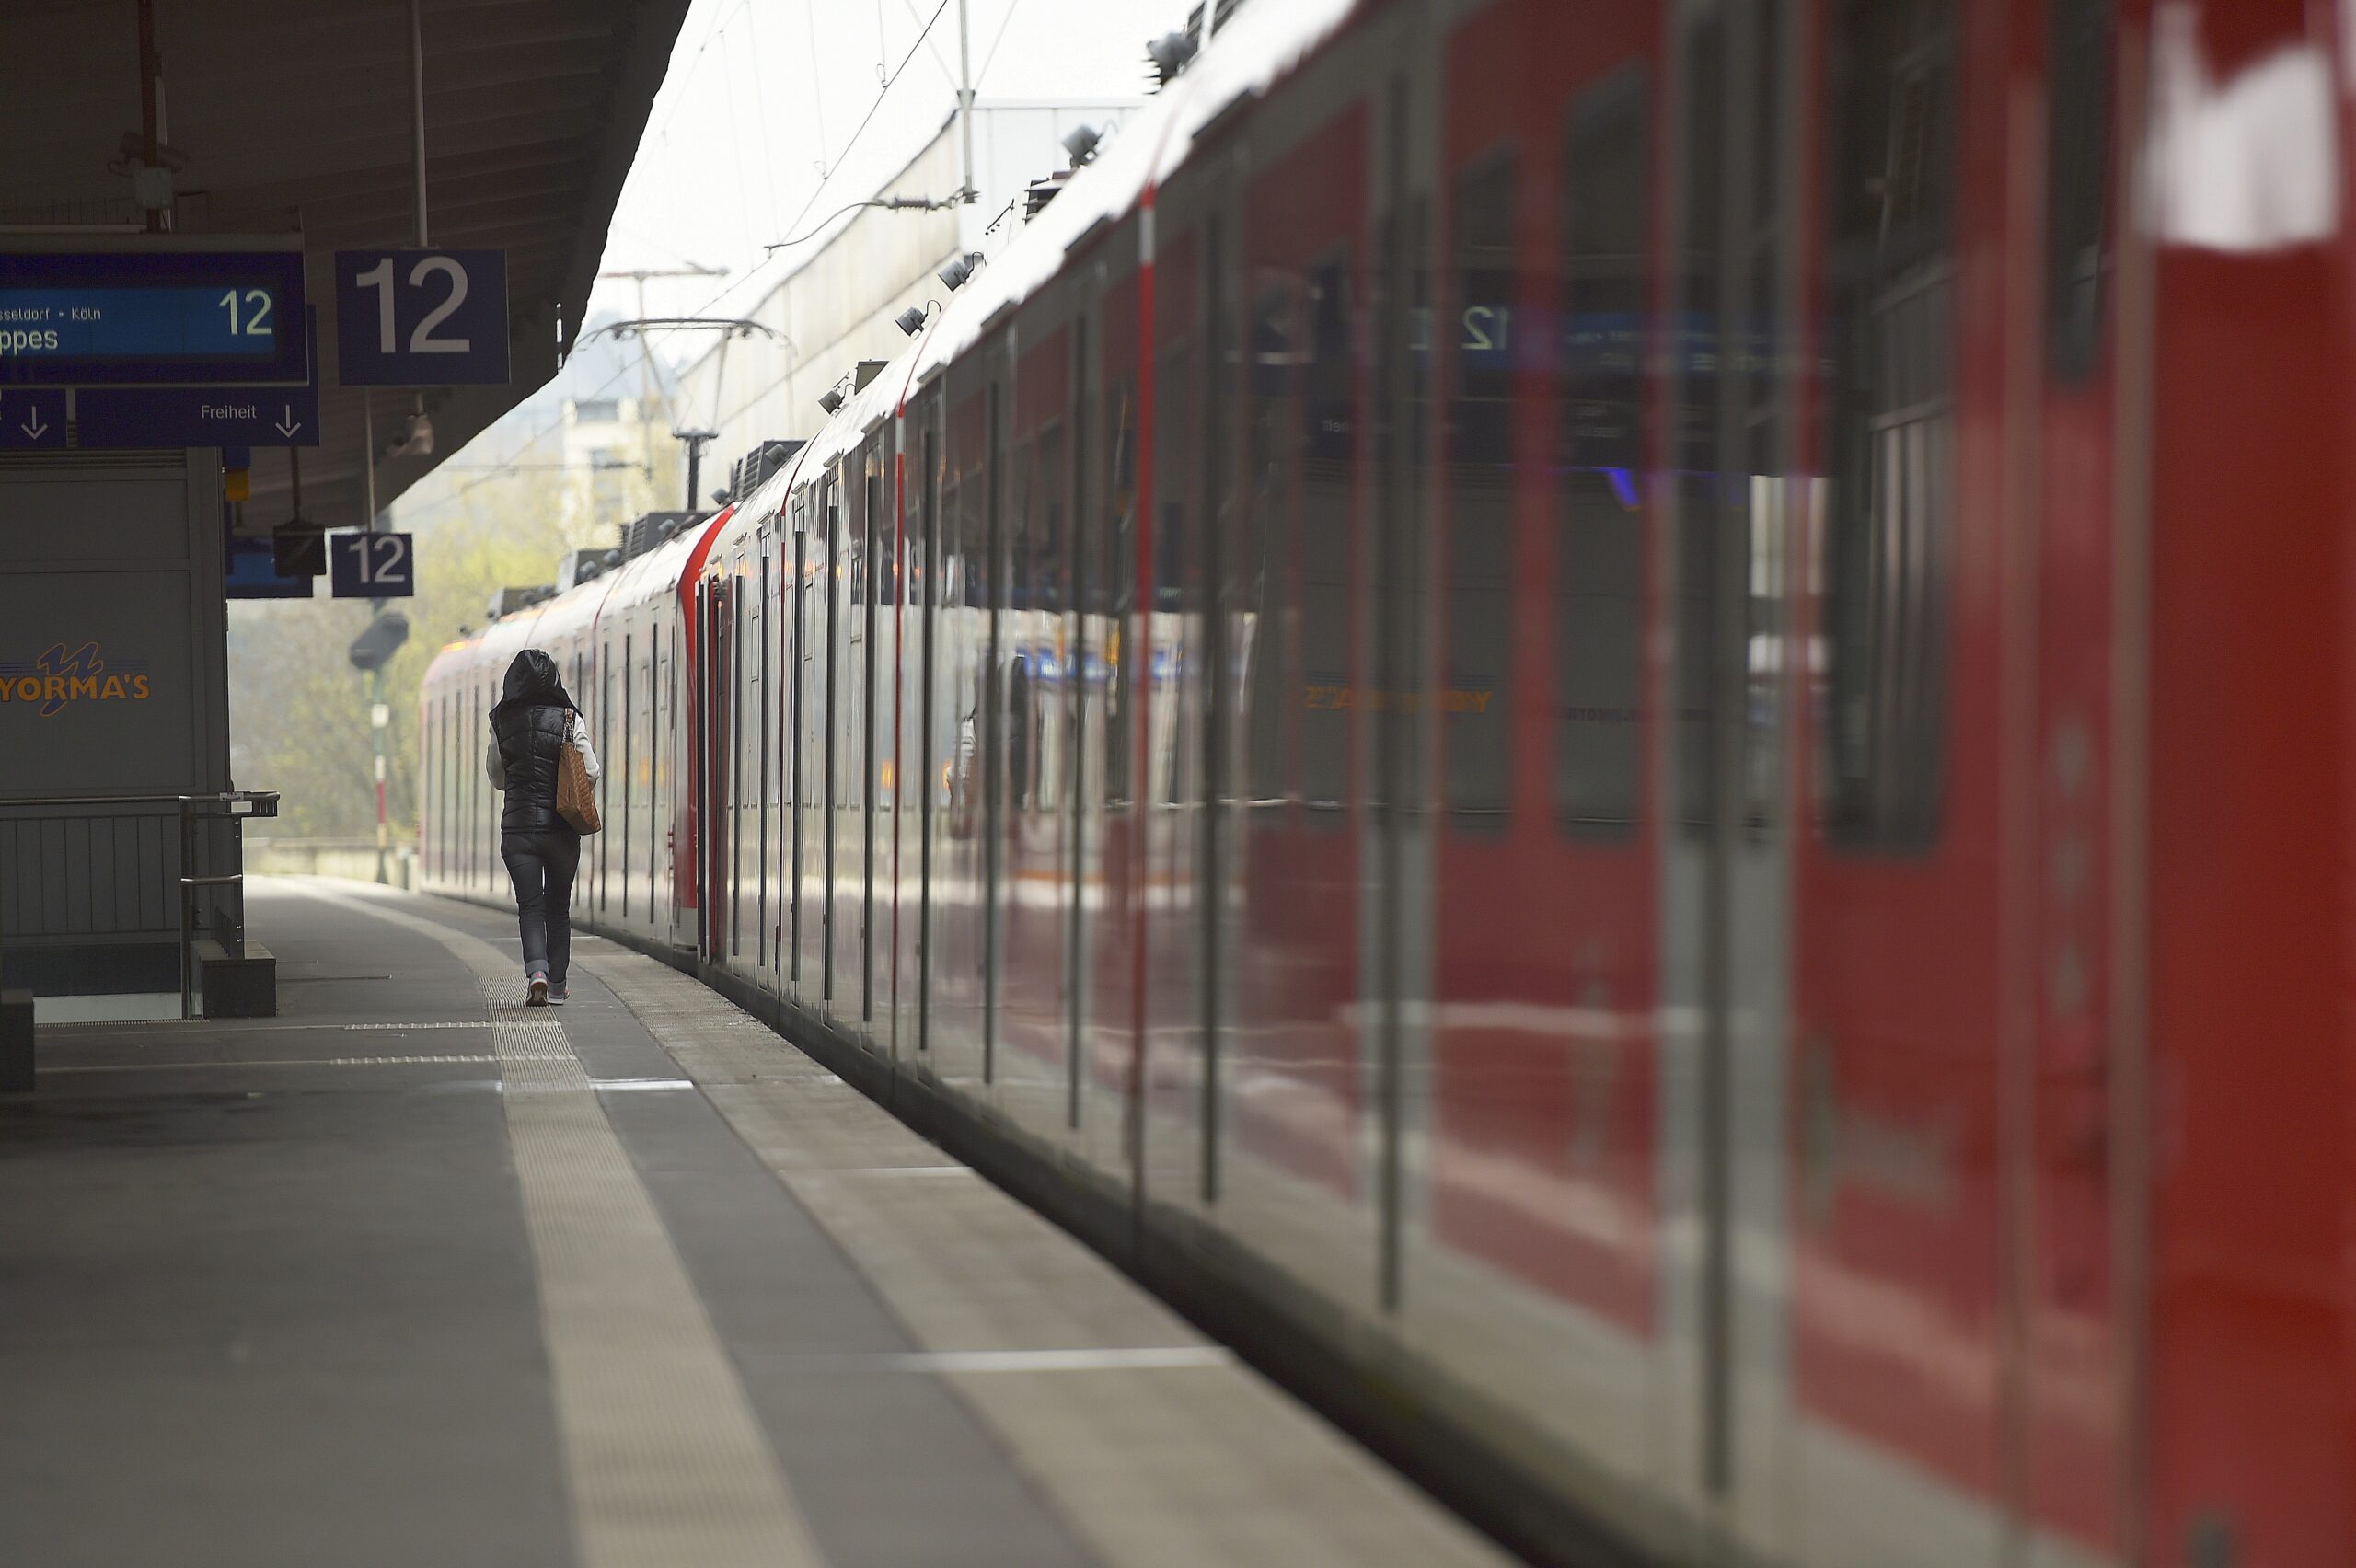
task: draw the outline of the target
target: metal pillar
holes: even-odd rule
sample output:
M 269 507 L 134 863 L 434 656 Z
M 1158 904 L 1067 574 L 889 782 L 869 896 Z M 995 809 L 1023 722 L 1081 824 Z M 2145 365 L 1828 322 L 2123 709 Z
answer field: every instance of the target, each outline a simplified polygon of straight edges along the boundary
M 961 196 L 966 205 L 977 201 L 978 193 L 975 179 L 972 123 L 975 97 L 970 61 L 969 0 L 959 0 L 960 63 L 959 114 L 963 153 L 964 182 Z
M 423 86 L 421 0 L 410 0 L 413 170 L 416 243 L 420 249 L 430 246 L 427 219 L 424 90 Z
M 373 742 L 375 802 L 376 859 L 375 882 L 388 885 L 389 837 L 387 801 L 387 732 L 389 718 L 384 665 L 380 664 L 371 673 L 372 695 L 371 719 Z

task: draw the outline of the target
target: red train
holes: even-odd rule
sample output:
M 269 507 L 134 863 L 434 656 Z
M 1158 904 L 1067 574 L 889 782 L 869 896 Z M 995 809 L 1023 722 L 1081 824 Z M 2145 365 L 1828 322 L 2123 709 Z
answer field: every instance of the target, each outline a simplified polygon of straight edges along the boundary
M 2350 1074 L 2356 582 L 2339 452 L 2351 415 L 2347 12 L 2298 0 L 1258 0 L 777 477 L 692 534 L 443 653 L 424 689 L 423 864 L 434 889 L 504 898 L 479 740 L 504 663 L 526 643 L 557 652 L 600 729 L 609 828 L 585 857 L 584 918 L 708 974 L 872 1083 L 897 1082 L 1072 1214 L 1114 1215 L 1134 1261 L 1380 1387 L 1375 1424 L 1542 1552 L 1559 1512 L 1671 1562 L 2342 1568 L 2356 1559 L 2356 1085 Z

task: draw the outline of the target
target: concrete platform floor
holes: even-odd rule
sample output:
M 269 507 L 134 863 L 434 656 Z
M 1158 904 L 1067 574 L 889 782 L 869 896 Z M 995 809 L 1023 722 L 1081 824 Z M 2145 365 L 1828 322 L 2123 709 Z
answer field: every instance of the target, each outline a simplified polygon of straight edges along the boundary
M 280 957 L 280 1017 L 252 1022 L 59 1025 L 41 1032 L 38 1091 L 0 1101 L 0 1562 L 33 1565 L 779 1565 L 836 1568 L 1495 1564 L 1499 1552 L 1065 1235 L 940 1152 L 726 1001 L 653 961 L 591 938 L 578 942 L 570 1008 L 521 1009 L 514 927 L 493 912 L 349 884 L 291 880 L 253 885 L 249 923 Z

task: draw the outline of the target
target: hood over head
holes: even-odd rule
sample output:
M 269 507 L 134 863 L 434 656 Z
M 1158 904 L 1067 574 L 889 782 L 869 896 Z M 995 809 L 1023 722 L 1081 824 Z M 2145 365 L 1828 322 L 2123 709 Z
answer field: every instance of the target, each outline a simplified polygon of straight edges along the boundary
M 541 650 L 528 647 L 517 653 L 505 673 L 502 698 L 492 713 L 521 708 L 557 707 L 580 711 L 563 686 L 557 666 L 549 655 Z

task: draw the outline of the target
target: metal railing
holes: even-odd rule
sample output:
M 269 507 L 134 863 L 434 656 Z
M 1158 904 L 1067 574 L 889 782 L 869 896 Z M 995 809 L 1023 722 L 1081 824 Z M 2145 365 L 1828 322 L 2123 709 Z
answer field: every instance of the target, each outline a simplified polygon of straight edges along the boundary
M 243 951 L 242 822 L 276 816 L 279 797 L 274 791 L 235 791 L 207 794 L 132 794 L 0 799 L 0 951 L 138 944 L 141 939 L 176 938 L 182 1018 L 193 1017 L 196 965 L 193 952 L 202 904 L 211 936 L 232 953 Z M 177 904 L 176 921 L 165 923 L 169 904 Z M 165 843 L 167 825 L 177 843 Z

